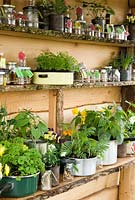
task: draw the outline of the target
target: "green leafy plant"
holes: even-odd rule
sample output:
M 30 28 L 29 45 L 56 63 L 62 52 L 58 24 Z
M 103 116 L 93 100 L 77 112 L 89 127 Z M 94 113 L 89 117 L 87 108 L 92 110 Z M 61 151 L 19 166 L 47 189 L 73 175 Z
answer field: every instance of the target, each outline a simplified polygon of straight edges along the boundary
M 8 117 L 8 113 L 6 107 L 7 106 L 1 106 L 0 109 L 0 141 L 5 140 L 12 137 L 13 135 L 12 130 L 13 120 Z
M 126 102 L 129 106 L 126 112 L 127 119 L 125 127 L 125 139 L 127 140 L 129 139 L 130 141 L 130 138 L 135 138 L 135 104 L 127 101 Z
M 46 123 L 38 116 L 33 113 L 29 110 L 24 109 L 24 110 L 19 111 L 19 113 L 15 116 L 14 120 L 14 124 L 13 129 L 15 136 L 17 136 L 22 137 L 26 139 L 30 139 L 35 142 L 35 141 L 44 137 L 45 132 L 48 132 L 48 128 Z
M 58 71 L 64 72 L 73 71 L 78 71 L 79 67 L 78 69 L 78 64 L 77 60 L 66 52 L 59 52 L 56 54 L 53 53 L 49 51 L 44 51 L 46 52 L 43 52 L 37 56 L 36 60 L 37 62 L 37 71 L 55 71 L 53 72 Z
M 87 111 L 81 111 L 83 112 L 79 112 L 73 119 L 71 123 L 67 124 L 66 125 L 67 126 L 66 130 L 63 131 L 63 135 L 65 135 L 67 139 L 68 133 L 70 133 L 70 139 L 68 136 L 68 141 L 66 141 L 62 144 L 61 151 L 61 155 L 64 156 L 68 156 L 76 158 L 88 158 L 97 156 L 102 157 L 104 152 L 107 148 L 108 146 L 108 142 L 106 138 L 102 139 L 98 140 L 98 139 L 93 137 L 93 135 L 96 135 L 96 128 L 93 126 L 89 127 L 85 126 L 85 120 L 87 113 Z M 65 123 L 64 126 L 65 127 Z
M 10 176 L 20 176 L 33 175 L 39 172 L 44 171 L 44 164 L 42 161 L 42 157 L 40 153 L 34 148 L 27 148 L 29 147 L 24 144 L 24 139 L 22 138 L 18 138 L 18 137 L 11 140 L 7 140 L 0 143 L 0 162 L 2 166 L 2 169 L 3 175 Z
M 56 1 L 52 1 L 52 11 L 54 14 L 61 15 L 67 12 L 68 7 L 66 5 L 64 0 L 54 0 Z
M 82 125 L 81 122 L 81 115 L 79 112 L 75 119 L 76 126 L 77 125 L 81 124 L 80 126 L 80 130 L 84 130 L 87 128 L 94 127 L 96 130 L 92 137 L 98 139 L 98 140 L 103 139 L 104 141 L 104 139 L 109 141 L 113 139 L 113 140 L 117 140 L 118 143 L 122 143 L 122 142 L 124 138 L 124 131 L 126 120 L 126 116 L 124 110 L 120 107 L 115 104 L 110 106 L 109 106 L 100 110 L 100 111 L 87 110 L 86 113 L 85 121 Z
M 134 57 L 132 55 L 128 54 L 125 55 L 124 53 L 121 53 L 120 58 L 120 68 L 126 70 L 128 69 L 129 65 L 133 63 L 134 61 Z
M 43 160 L 45 164 L 46 168 L 50 168 L 56 166 L 58 166 L 60 163 L 60 154 L 59 149 L 56 145 L 52 144 L 50 144 L 49 146 L 48 144 L 48 149 L 46 153 L 43 157 Z

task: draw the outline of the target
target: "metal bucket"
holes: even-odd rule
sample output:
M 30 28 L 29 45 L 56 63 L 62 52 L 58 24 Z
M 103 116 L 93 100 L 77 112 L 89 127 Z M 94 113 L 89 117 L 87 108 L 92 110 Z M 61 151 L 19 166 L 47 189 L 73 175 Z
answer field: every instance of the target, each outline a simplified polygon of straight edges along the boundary
M 77 176 L 88 176 L 96 173 L 96 167 L 97 157 L 93 157 L 95 158 L 83 159 L 76 159 L 76 158 L 74 159 L 76 163 L 75 166 L 76 164 L 77 171 L 73 166 L 72 175 Z
M 27 196 L 32 194 L 36 192 L 37 190 L 38 185 L 39 173 L 35 175 L 23 176 L 20 177 L 12 176 L 3 177 L 0 182 L 0 196 L 3 197 L 15 197 L 15 198 Z
M 111 165 L 117 162 L 117 142 L 115 141 L 111 141 L 110 140 L 108 149 L 104 152 L 103 165 Z

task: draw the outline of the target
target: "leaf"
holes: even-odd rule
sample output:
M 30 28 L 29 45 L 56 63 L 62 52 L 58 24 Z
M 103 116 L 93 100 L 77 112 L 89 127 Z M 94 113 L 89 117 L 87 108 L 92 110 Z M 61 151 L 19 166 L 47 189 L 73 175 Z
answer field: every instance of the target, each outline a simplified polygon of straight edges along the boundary
M 32 135 L 36 140 L 40 138 L 41 134 L 41 132 L 39 130 L 32 127 L 31 130 Z

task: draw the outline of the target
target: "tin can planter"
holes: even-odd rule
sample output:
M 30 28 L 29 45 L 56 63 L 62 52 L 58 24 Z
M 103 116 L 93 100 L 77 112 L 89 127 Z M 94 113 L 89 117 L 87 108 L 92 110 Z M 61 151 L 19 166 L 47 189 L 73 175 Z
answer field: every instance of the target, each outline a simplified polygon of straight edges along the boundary
M 74 169 L 74 166 L 72 170 L 72 175 L 77 176 L 87 176 L 92 175 L 96 173 L 96 169 L 97 157 L 93 157 L 95 158 L 82 159 L 74 158 L 74 159 L 76 163 L 76 165 L 75 163 L 77 169 Z
M 117 142 L 113 140 L 114 141 L 110 141 L 109 144 L 109 146 L 107 150 L 104 152 L 103 165 L 111 165 L 116 163 L 117 161 Z
M 39 173 L 35 174 L 37 175 L 22 176 L 22 177 L 11 176 L 3 177 L 0 183 L 0 195 L 3 197 L 12 197 L 16 198 L 23 197 L 31 195 L 36 192 L 38 187 Z
M 73 74 L 75 73 L 71 72 L 34 72 L 33 81 L 34 84 L 38 84 L 53 85 L 68 85 L 73 84 L 74 77 Z
M 52 14 L 49 16 L 49 29 L 52 30 L 59 31 L 63 32 L 64 30 L 64 15 L 60 15 Z
M 131 81 L 132 77 L 131 76 L 131 72 L 128 68 L 128 70 L 123 70 L 125 69 L 121 70 L 120 71 L 120 81 Z
M 127 143 L 123 142 L 122 144 L 118 145 L 118 148 L 117 157 L 120 158 L 126 157 L 127 153 Z

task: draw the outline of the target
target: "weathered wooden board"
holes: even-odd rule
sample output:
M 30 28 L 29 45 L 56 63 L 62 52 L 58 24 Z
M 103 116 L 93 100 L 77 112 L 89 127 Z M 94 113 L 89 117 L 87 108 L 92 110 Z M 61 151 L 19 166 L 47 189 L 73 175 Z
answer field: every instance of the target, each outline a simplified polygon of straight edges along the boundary
M 106 189 L 96 193 L 96 194 L 90 196 L 82 199 L 83 200 L 110 200 L 108 199 L 113 200 L 118 200 L 118 187 L 114 187 L 112 188 Z
M 64 90 L 64 108 L 66 109 L 70 109 L 70 108 L 86 106 L 91 105 L 95 105 L 99 104 L 110 103 L 114 101 L 119 103 L 121 99 L 121 88 L 119 87 L 108 87 L 104 88 L 88 88 L 70 89 Z
M 134 164 L 131 165 L 126 167 L 121 170 L 120 180 L 119 195 L 119 200 L 134 200 L 135 198 L 135 161 Z
M 101 176 L 96 179 L 97 180 L 92 180 L 92 181 L 81 186 L 79 186 L 68 191 L 58 195 L 54 196 L 55 197 L 50 197 L 49 200 L 58 200 L 56 199 L 63 200 L 67 200 L 70 196 L 70 200 L 79 200 L 90 195 L 102 190 L 105 188 L 109 188 L 111 187 L 118 186 L 119 184 L 119 172 L 115 172 L 106 176 Z

